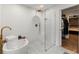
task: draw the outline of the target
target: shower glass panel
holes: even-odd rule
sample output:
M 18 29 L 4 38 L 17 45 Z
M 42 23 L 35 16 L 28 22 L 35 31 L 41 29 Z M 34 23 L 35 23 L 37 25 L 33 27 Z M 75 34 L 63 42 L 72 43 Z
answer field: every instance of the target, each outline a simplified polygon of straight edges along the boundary
M 79 53 L 79 5 L 72 7 L 62 10 L 62 15 L 61 19 L 62 23 L 61 22 L 62 28 L 62 45 L 64 48 L 69 50 L 75 53 Z M 76 10 L 76 11 L 75 12 L 75 10 Z
M 30 28 L 32 28 L 31 32 L 32 30 L 31 35 L 32 40 L 30 41 L 34 42 L 33 41 L 35 42 L 31 45 L 36 47 L 34 49 L 33 47 L 34 51 L 37 51 L 37 53 L 43 52 L 41 53 L 45 52 L 48 52 L 51 47 L 52 49 L 53 44 L 54 45 L 52 41 L 55 39 L 55 33 L 54 34 L 55 30 L 55 23 L 54 19 L 51 18 L 55 15 L 54 14 L 50 16 L 48 15 L 50 15 L 52 11 L 48 12 L 50 11 L 44 10 L 43 11 L 41 10 L 42 11 L 36 10 L 35 13 L 37 13 L 33 16 L 32 21 L 32 27 Z M 54 39 L 52 39 L 52 34 L 54 33 L 53 37 Z M 53 23 L 53 24 L 52 25 L 52 23 Z M 29 49 L 29 51 L 30 51 L 30 50 Z

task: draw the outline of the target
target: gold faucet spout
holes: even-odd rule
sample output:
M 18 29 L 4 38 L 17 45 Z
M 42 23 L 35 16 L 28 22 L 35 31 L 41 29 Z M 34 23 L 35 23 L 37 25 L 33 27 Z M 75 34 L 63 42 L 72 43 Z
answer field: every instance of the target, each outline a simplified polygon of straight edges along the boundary
M 3 39 L 3 30 L 6 29 L 6 28 L 11 30 L 12 29 L 8 26 L 5 26 L 1 28 L 1 39 Z

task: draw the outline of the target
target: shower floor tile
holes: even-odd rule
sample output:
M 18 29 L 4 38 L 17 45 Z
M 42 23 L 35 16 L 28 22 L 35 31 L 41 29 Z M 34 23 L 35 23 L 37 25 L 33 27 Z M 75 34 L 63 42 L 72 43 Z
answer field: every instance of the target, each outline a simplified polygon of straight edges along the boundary
M 64 50 L 65 51 L 63 48 L 59 47 L 55 47 L 53 46 L 46 51 L 45 51 L 44 47 L 44 43 L 42 42 L 41 41 L 41 40 L 37 41 L 33 41 L 29 43 L 31 44 L 28 45 L 28 54 L 64 54 Z

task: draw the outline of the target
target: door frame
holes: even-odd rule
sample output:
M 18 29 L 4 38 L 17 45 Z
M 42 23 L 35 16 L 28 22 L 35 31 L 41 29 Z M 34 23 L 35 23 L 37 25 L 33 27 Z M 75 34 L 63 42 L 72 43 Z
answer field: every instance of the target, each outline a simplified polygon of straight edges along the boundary
M 61 20 L 62 10 L 65 9 L 76 6 L 78 4 L 73 5 L 75 4 L 71 5 L 59 8 L 56 10 L 56 16 L 55 14 L 56 20 L 56 46 L 64 48 L 62 46 L 62 40 L 61 27 Z

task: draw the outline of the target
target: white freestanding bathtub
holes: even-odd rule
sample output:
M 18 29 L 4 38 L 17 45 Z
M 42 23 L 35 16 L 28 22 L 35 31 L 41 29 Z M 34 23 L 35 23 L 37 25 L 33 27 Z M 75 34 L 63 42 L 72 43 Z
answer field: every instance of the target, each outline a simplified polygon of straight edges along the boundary
M 9 42 L 8 44 L 8 42 L 4 44 L 3 49 L 3 54 L 27 54 L 28 52 L 28 47 L 27 47 L 29 42 L 28 41 L 27 39 L 23 39 L 15 40 L 15 38 L 13 43 L 11 39 Z M 10 41 L 11 41 L 11 42 L 10 43 Z

